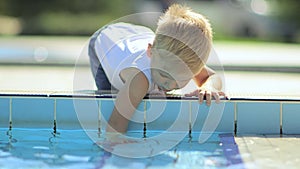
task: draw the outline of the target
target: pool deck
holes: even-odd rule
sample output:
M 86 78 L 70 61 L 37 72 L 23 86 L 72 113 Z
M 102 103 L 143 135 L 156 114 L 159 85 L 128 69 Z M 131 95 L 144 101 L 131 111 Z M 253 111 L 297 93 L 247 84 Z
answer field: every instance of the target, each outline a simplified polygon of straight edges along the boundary
M 246 168 L 252 169 L 253 168 L 269 169 L 280 168 L 288 168 L 295 169 L 299 168 L 300 164 L 299 152 L 300 152 L 300 135 L 280 135 L 282 136 L 276 135 L 240 135 L 235 137 L 235 140 L 238 146 L 244 162 Z

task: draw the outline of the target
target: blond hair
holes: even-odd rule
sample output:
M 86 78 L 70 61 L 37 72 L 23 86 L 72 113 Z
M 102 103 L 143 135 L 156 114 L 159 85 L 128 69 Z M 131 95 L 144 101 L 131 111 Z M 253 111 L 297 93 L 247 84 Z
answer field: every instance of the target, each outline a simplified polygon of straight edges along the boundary
M 211 49 L 212 43 L 212 31 L 209 21 L 202 15 L 194 12 L 189 8 L 177 4 L 173 4 L 175 5 L 170 6 L 164 15 L 160 17 L 156 31 L 155 39 L 153 44 L 153 48 L 158 49 L 162 49 L 167 51 L 180 58 L 189 68 L 194 75 L 198 73 L 207 61 Z M 173 59 L 165 55 L 164 56 L 167 59 Z

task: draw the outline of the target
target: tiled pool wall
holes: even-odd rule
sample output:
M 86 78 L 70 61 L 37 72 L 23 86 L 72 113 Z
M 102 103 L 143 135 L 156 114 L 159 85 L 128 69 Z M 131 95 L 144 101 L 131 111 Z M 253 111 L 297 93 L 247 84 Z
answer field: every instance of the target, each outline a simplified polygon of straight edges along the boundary
M 219 132 L 239 134 L 300 134 L 300 100 L 269 100 L 265 99 L 257 100 L 238 99 L 228 100 L 222 100 L 220 104 L 213 102 L 210 108 L 204 104 L 199 105 L 197 100 L 189 99 L 173 99 L 169 100 L 163 99 L 144 99 L 138 107 L 129 125 L 128 131 L 141 131 L 145 136 L 148 130 L 164 131 L 170 129 L 175 130 L 195 132 L 203 131 L 208 132 Z M 0 128 L 54 128 L 55 130 L 66 129 L 87 129 L 104 130 L 114 106 L 114 98 L 77 97 L 73 97 L 61 95 L 15 95 L 5 94 L 0 97 Z

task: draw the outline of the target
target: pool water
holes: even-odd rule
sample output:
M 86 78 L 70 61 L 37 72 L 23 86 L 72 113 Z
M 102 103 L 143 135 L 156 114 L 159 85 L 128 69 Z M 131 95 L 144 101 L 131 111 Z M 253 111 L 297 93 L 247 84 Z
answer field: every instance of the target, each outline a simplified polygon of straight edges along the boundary
M 0 168 L 14 169 L 17 168 L 57 168 L 72 169 L 76 168 L 85 169 L 91 168 L 95 169 L 106 168 L 178 168 L 212 168 L 216 169 L 227 168 L 243 168 L 243 163 L 240 157 L 238 149 L 232 134 L 217 133 L 213 133 L 209 139 L 203 144 L 198 144 L 198 139 L 199 133 L 193 133 L 191 137 L 188 136 L 173 148 L 158 155 L 146 158 L 127 158 L 115 155 L 112 153 L 104 151 L 101 147 L 94 143 L 86 134 L 84 130 L 60 130 L 55 135 L 51 129 L 33 129 L 15 128 L 8 130 L 5 128 L 0 128 Z M 130 135 L 138 137 L 142 134 L 131 132 Z M 137 148 L 133 146 L 132 149 Z

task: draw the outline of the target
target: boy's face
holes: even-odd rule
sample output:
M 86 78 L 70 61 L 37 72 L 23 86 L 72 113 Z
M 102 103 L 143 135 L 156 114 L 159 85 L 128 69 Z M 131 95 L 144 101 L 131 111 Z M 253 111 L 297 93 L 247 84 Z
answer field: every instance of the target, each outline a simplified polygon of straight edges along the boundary
M 175 78 L 168 73 L 169 71 L 168 72 L 158 69 L 152 69 L 152 78 L 155 84 L 157 84 L 159 89 L 167 92 L 173 90 L 183 88 L 190 80 L 191 79 L 180 80 L 176 80 L 176 78 Z
M 158 85 L 159 89 L 160 89 L 164 91 L 169 91 L 182 88 L 187 85 L 187 84 L 193 77 L 193 75 L 185 63 L 184 63 L 180 60 L 182 59 L 176 58 L 176 56 L 172 57 L 172 60 L 165 58 L 162 57 L 158 55 L 152 56 L 151 57 L 151 72 L 153 81 Z

